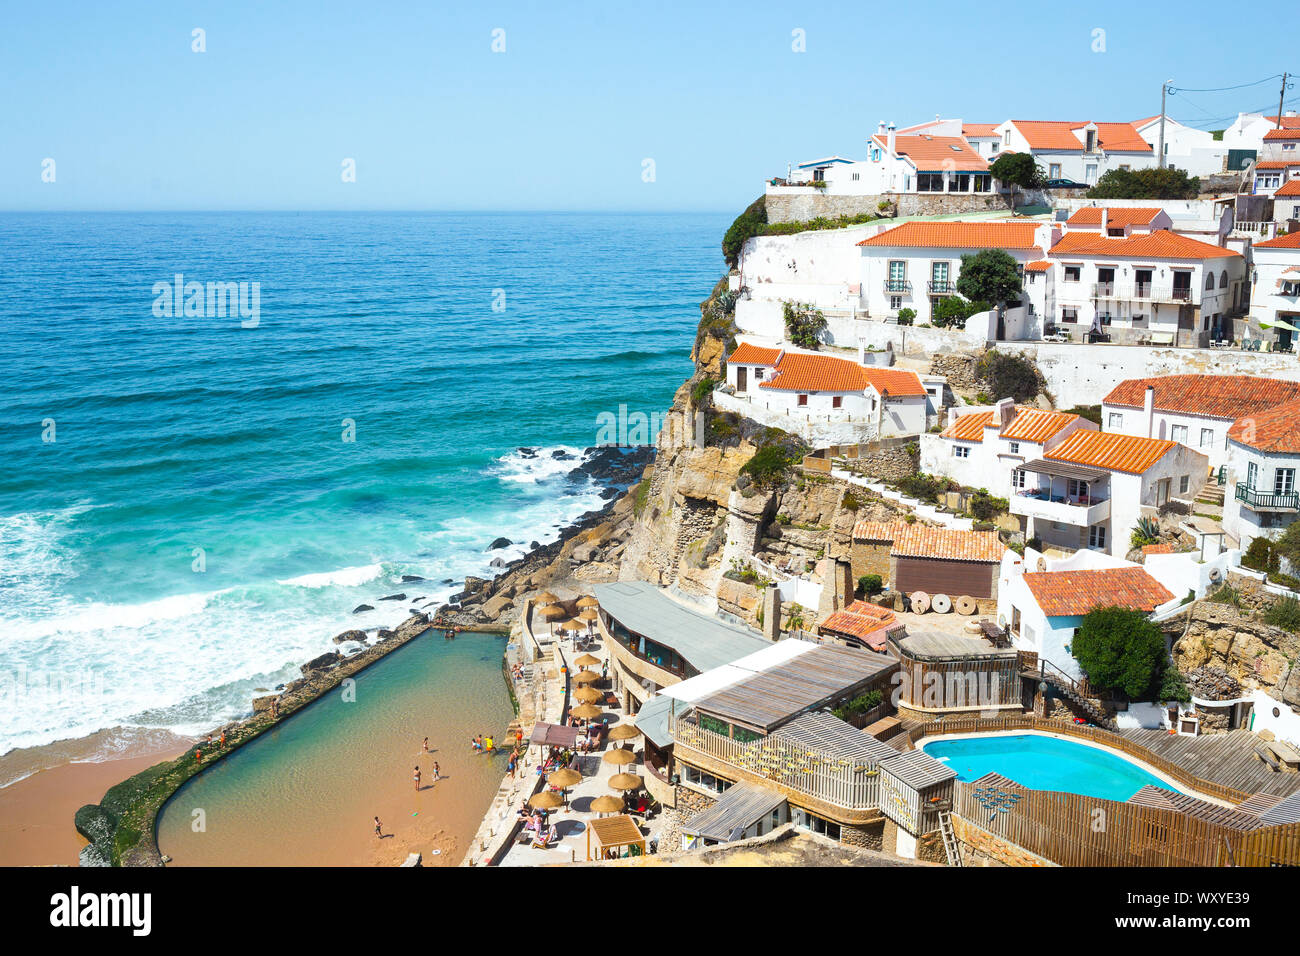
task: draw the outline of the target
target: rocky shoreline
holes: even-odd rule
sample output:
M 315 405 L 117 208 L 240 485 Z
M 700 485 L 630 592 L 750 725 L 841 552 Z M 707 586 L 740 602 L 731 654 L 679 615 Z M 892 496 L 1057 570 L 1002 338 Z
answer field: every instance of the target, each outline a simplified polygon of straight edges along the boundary
M 75 829 L 90 842 L 80 853 L 81 866 L 162 866 L 166 861 L 158 848 L 155 828 L 158 815 L 169 798 L 190 779 L 375 662 L 435 626 L 453 626 L 472 631 L 507 632 L 519 616 L 515 599 L 531 587 L 544 587 L 573 560 L 584 563 L 602 555 L 601 544 L 631 511 L 631 497 L 623 490 L 637 482 L 655 455 L 652 447 L 625 449 L 609 447 L 587 449 L 583 461 L 570 475 L 584 475 L 605 485 L 606 506 L 583 514 L 562 529 L 556 542 L 535 545 L 523 558 L 501 563 L 501 572 L 491 579 L 467 577 L 459 593 L 435 610 L 410 608 L 410 615 L 393 629 L 378 629 L 373 644 L 364 630 L 349 629 L 331 639 L 341 650 L 328 651 L 301 665 L 302 676 L 252 700 L 251 716 L 216 729 L 226 733 L 227 746 L 206 752 L 200 765 L 190 750 L 175 760 L 161 762 L 109 789 L 99 803 L 85 805 L 75 814 Z M 488 546 L 488 551 L 510 545 L 509 539 L 498 538 Z M 406 594 L 393 594 L 375 600 L 406 601 Z M 403 583 L 419 583 L 425 579 L 405 574 Z

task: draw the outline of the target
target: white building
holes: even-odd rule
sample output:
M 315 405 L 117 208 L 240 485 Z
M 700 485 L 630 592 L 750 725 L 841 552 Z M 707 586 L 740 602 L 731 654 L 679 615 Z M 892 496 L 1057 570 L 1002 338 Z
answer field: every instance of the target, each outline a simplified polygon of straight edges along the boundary
M 1290 178 L 1273 192 L 1274 205 L 1274 220 L 1281 228 L 1285 228 L 1294 221 L 1300 220 L 1300 178 Z M 1300 162 L 1293 168 L 1300 172 Z
M 1222 141 L 1216 141 L 1211 132 L 1190 127 L 1166 116 L 1163 130 L 1166 167 L 1184 171 L 1195 177 L 1217 174 L 1225 171 L 1228 148 Z M 1159 149 L 1161 130 L 1161 120 L 1159 114 L 1136 121 L 1132 124 L 1142 138 L 1155 149 Z
M 1090 186 L 1112 169 L 1140 169 L 1158 166 L 1157 159 L 1151 146 L 1131 123 L 1008 120 L 998 125 L 998 133 L 1002 138 L 1001 151 L 1028 152 L 1043 169 L 1048 180 L 1066 180 Z
M 1084 675 L 1072 653 L 1072 640 L 1085 615 L 1098 608 L 1114 606 L 1150 613 L 1177 602 L 1176 595 L 1141 566 L 1115 562 L 1085 552 L 1064 561 L 1049 562 L 1027 551 L 1025 559 L 1005 558 L 999 588 L 999 623 L 1006 628 L 1015 648 L 1032 652 L 1077 681 Z M 1032 559 L 1035 568 L 1040 560 L 1052 570 L 1026 570 Z
M 1300 337 L 1291 327 L 1300 329 L 1300 232 L 1293 232 L 1274 239 L 1256 243 L 1252 246 L 1253 270 L 1250 309 L 1253 322 L 1261 326 L 1272 329 L 1276 342 L 1291 348 Z
M 1300 179 L 1300 156 L 1292 159 L 1261 160 L 1254 166 L 1254 194 L 1274 196 L 1279 189 Z
M 1259 113 L 1239 113 L 1236 120 L 1225 129 L 1222 142 L 1227 149 L 1254 151 L 1257 160 L 1264 158 L 1264 138 L 1270 132 L 1280 127 L 1284 129 L 1300 129 L 1300 117 L 1293 111 L 1288 111 L 1282 115 L 1280 123 L 1276 114 L 1270 116 Z
M 1059 226 L 1038 221 L 911 221 L 889 229 L 856 244 L 861 251 L 861 294 L 868 314 L 874 318 L 896 318 L 901 310 L 910 308 L 916 311 L 915 324 L 929 323 L 940 298 L 956 295 L 962 256 L 990 248 L 1006 251 L 1021 267 L 1044 258 L 1046 249 L 1059 231 Z
M 1244 257 L 1238 252 L 1163 230 L 1120 237 L 1084 230 L 1068 230 L 1046 256 L 1053 264 L 1052 296 L 1044 307 L 1044 315 L 1075 336 L 1106 336 L 1117 344 L 1205 346 L 1210 340 L 1232 336 L 1231 317 L 1245 309 L 1248 299 Z
M 715 406 L 798 435 L 815 446 L 849 443 L 920 434 L 926 430 L 930 395 L 916 372 L 867 366 L 851 360 L 818 353 L 740 343 L 726 361 L 726 386 L 712 396 Z
M 1082 231 L 1102 236 L 1125 237 L 1137 234 L 1147 234 L 1159 230 L 1174 230 L 1173 220 L 1162 208 L 1147 206 L 1127 207 L 1093 206 L 1084 206 L 1075 210 L 1066 221 L 1066 228 L 1072 231 Z
M 1228 431 L 1238 420 L 1265 412 L 1283 403 L 1300 400 L 1300 383 L 1246 375 L 1182 374 L 1124 380 L 1102 400 L 1102 428 L 1108 432 L 1175 441 L 1207 456 L 1210 469 L 1217 470 L 1226 463 L 1228 455 Z
M 1241 419 L 1229 429 L 1228 439 L 1223 527 L 1230 536 L 1238 540 L 1244 551 L 1256 537 L 1276 538 L 1300 515 L 1300 487 L 1297 483 L 1297 471 L 1300 467 L 1300 400 L 1295 400 Z

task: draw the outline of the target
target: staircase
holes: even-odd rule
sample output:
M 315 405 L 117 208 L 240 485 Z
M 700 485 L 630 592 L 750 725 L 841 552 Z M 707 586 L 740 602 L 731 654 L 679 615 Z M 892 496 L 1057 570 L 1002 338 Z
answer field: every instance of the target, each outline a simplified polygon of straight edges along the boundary
M 1063 672 L 1046 661 L 1039 659 L 1039 669 L 1023 672 L 1022 676 L 1047 683 L 1059 696 L 1069 701 L 1093 723 L 1108 730 L 1117 731 L 1118 727 L 1115 721 L 1087 695 L 1083 687 Z
M 941 810 L 938 814 L 940 829 L 949 866 L 961 867 L 962 865 L 959 847 L 952 824 L 950 810 Z
M 1225 487 L 1220 485 L 1206 483 L 1197 495 L 1196 502 L 1220 508 L 1223 506 L 1225 497 Z

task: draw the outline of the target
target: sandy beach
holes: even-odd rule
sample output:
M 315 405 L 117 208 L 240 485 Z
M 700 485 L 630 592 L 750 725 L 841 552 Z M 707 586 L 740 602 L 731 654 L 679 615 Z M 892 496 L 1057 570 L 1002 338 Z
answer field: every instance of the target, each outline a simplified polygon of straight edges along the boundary
M 164 731 L 147 731 L 135 733 L 103 732 L 84 738 L 59 742 L 46 747 L 12 751 L 0 758 L 0 780 L 13 781 L 0 789 L 0 866 L 20 866 L 77 865 L 79 851 L 86 842 L 74 828 L 73 817 L 81 806 L 99 801 L 106 790 L 134 774 L 162 760 L 173 758 L 187 748 L 189 740 Z

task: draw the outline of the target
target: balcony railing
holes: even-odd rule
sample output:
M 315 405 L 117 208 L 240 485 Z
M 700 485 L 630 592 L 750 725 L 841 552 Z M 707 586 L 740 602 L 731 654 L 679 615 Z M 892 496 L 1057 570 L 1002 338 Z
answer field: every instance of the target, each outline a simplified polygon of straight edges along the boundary
M 1236 499 L 1243 502 L 1249 507 L 1256 510 L 1300 510 L 1300 492 L 1278 493 L 1264 492 L 1238 484 L 1235 493 Z
M 1194 291 L 1189 287 L 1180 287 L 1158 288 L 1150 283 L 1137 283 L 1125 286 L 1121 286 L 1113 283 L 1096 283 L 1092 285 L 1091 296 L 1095 299 L 1114 299 L 1132 301 L 1143 301 L 1189 303 L 1193 301 Z
M 1010 499 L 1010 513 L 1067 524 L 1077 527 L 1087 527 L 1101 523 L 1110 517 L 1111 511 L 1109 496 L 1068 496 L 1050 493 L 1045 489 L 1026 489 L 1014 493 Z
M 932 294 L 952 294 L 956 292 L 955 283 L 948 280 L 931 280 L 929 283 L 929 292 Z
M 912 287 L 910 281 L 905 279 L 887 279 L 883 282 L 886 293 L 909 293 Z

